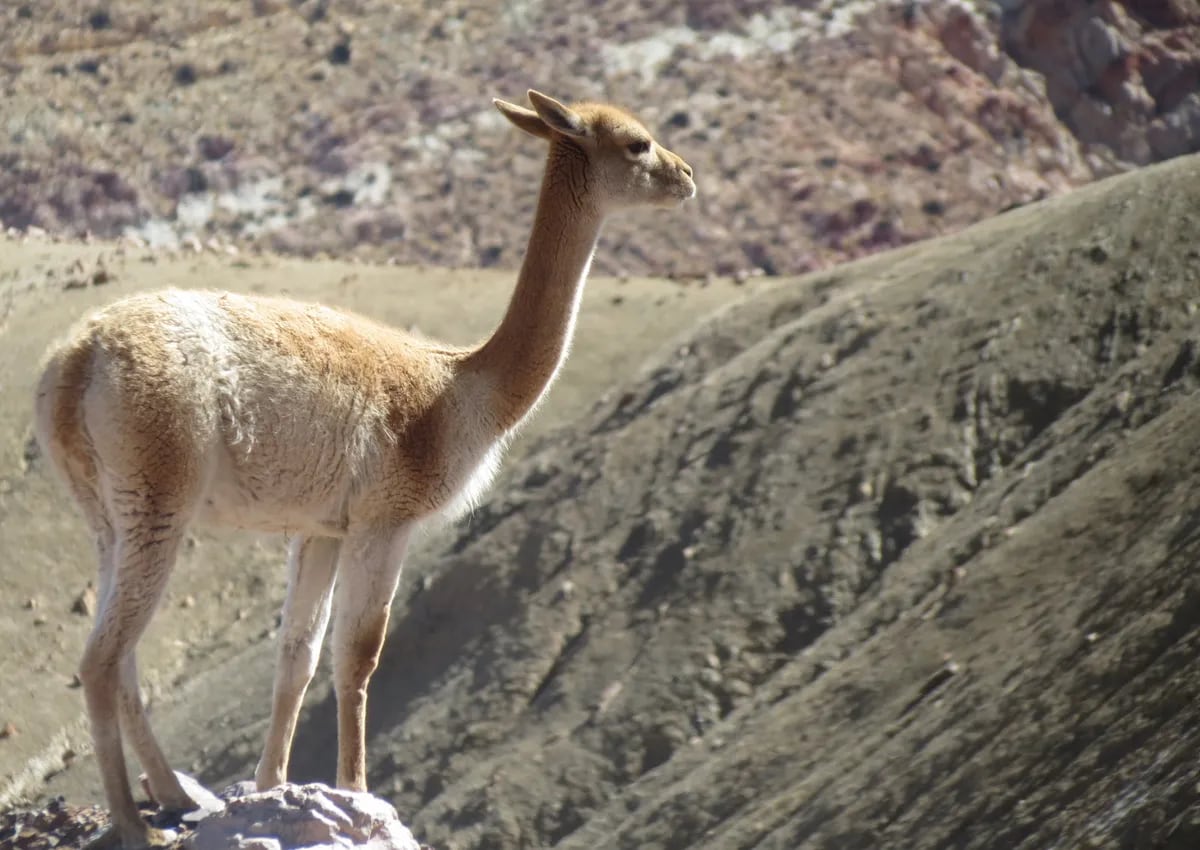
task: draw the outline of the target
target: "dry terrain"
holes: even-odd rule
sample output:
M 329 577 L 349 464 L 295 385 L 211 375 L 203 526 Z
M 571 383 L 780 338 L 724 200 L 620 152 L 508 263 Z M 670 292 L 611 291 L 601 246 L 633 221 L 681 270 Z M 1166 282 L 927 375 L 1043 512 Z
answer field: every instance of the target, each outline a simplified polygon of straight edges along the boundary
M 92 558 L 81 525 L 30 440 L 29 399 L 41 350 L 87 308 L 157 285 L 213 286 L 318 299 L 461 343 L 484 335 L 502 311 L 530 222 L 540 148 L 504 127 L 486 101 L 536 86 L 566 98 L 604 96 L 628 103 L 697 168 L 701 197 L 678 212 L 638 214 L 607 229 L 569 366 L 484 503 L 467 522 L 425 537 L 411 557 L 371 702 L 370 783 L 437 850 L 529 848 L 818 848 L 1190 850 L 1200 845 L 1200 496 L 1200 336 L 1200 116 L 1200 11 L 1190 2 L 818 3 L 485 3 L 389 3 L 382 0 L 76 4 L 55 0 L 0 6 L 0 216 L 13 230 L 0 241 L 0 809 L 63 794 L 74 804 L 101 800 L 72 672 L 87 629 Z M 279 540 L 198 531 L 191 539 L 142 655 L 157 726 L 176 765 L 216 786 L 251 774 L 264 731 L 283 574 Z M 293 765 L 296 780 L 331 778 L 335 711 L 323 669 L 311 692 Z
M 401 591 L 386 654 L 373 686 L 370 781 L 435 848 L 995 848 L 1193 848 L 1199 840 L 1200 623 L 1196 478 L 1200 473 L 1200 358 L 1195 326 L 1200 280 L 1200 158 L 1190 156 L 1007 213 L 955 235 L 774 285 L 721 311 L 661 352 L 583 415 L 528 442 L 468 525 L 424 548 Z M 265 723 L 274 648 L 265 629 L 207 656 L 158 700 L 156 721 L 178 763 L 215 785 L 250 775 Z M 301 728 L 296 778 L 330 777 L 334 707 L 322 675 Z M 41 785 L 40 794 L 96 799 L 96 770 L 85 756 Z M 47 483 L 35 459 L 9 504 L 36 505 Z M 67 541 L 75 524 L 62 516 L 43 527 Z M 189 556 L 188 571 L 216 550 L 205 543 Z

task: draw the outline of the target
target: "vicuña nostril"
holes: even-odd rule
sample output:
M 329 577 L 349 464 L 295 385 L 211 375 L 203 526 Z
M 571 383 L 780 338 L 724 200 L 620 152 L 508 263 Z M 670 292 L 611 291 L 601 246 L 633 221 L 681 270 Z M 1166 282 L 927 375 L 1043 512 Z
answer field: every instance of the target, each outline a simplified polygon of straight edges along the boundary
M 681 170 L 689 177 L 693 177 L 693 169 L 686 162 L 681 162 L 680 165 Z

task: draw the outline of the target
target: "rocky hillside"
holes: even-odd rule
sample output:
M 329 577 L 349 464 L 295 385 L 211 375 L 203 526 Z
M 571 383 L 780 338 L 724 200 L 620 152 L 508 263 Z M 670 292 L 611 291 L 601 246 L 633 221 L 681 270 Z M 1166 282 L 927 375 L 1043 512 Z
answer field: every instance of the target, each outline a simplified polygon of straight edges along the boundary
M 712 318 L 574 425 L 539 440 L 457 538 L 413 567 L 372 694 L 371 781 L 424 840 L 439 848 L 951 848 L 1196 847 L 1200 733 L 1200 537 L 1194 481 L 1200 473 L 1200 363 L 1194 319 L 1200 290 L 1200 158 L 1191 157 L 1109 180 L 999 217 L 955 235 L 783 283 Z M 164 737 L 211 783 L 250 775 L 268 706 L 272 646 L 266 641 L 158 707 Z M 329 777 L 334 745 L 333 703 L 322 685 L 299 735 L 296 778 Z M 94 788 L 94 776 L 72 767 L 46 789 Z
M 218 239 L 310 256 L 323 252 L 446 266 L 515 266 L 521 257 L 540 163 L 539 143 L 519 137 L 490 110 L 489 97 L 519 98 L 531 85 L 565 98 L 608 97 L 635 107 L 666 143 L 688 157 L 700 178 L 700 200 L 684 221 L 647 217 L 613 225 L 598 258 L 599 270 L 695 277 L 738 273 L 793 274 L 960 228 L 1010 206 L 1054 194 L 1112 171 L 1200 149 L 1197 15 L 1195 3 L 1008 0 L 999 6 L 932 0 L 926 3 L 818 0 L 789 4 L 758 2 L 525 2 L 499 7 L 483 0 L 397 4 L 388 0 L 260 0 L 235 4 L 217 0 L 165 5 L 132 0 L 87 3 L 9 2 L 0 7 L 0 84 L 7 116 L 0 132 L 0 218 L 10 226 L 110 237 L 129 232 L 164 247 Z

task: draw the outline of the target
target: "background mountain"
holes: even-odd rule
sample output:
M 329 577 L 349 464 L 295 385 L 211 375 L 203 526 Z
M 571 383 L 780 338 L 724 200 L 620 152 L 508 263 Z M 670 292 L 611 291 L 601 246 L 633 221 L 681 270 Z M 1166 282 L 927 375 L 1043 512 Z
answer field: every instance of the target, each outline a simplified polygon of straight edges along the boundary
M 1188 0 L 1090 3 L 1083 0 L 1007 0 L 999 5 L 944 2 L 727 2 L 660 0 L 497 4 L 480 0 L 397 3 L 380 0 L 251 0 L 160 4 L 139 0 L 18 2 L 0 8 L 0 73 L 7 125 L 0 132 L 0 217 L 11 226 L 110 237 L 132 231 L 160 245 L 217 238 L 310 257 L 323 252 L 446 266 L 516 266 L 523 248 L 540 164 L 538 145 L 511 133 L 487 103 L 492 96 L 516 99 L 533 86 L 564 98 L 609 98 L 636 107 L 669 147 L 688 152 L 703 191 L 685 218 L 613 222 L 598 258 L 598 270 L 696 277 L 751 271 L 792 274 L 956 229 L 1020 202 L 1060 192 L 1116 170 L 1200 149 L 1200 7 Z

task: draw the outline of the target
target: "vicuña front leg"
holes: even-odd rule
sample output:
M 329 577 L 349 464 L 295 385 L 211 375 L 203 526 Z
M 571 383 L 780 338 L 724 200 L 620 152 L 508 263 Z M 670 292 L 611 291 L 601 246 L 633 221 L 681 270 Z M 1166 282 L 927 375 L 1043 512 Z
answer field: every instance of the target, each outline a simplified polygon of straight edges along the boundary
M 304 694 L 315 672 L 329 619 L 333 584 L 340 542 L 330 538 L 310 537 L 293 539 L 289 551 L 289 583 L 283 615 L 270 725 L 263 753 L 255 774 L 257 788 L 261 791 L 286 783 L 290 751 Z
M 338 713 L 338 753 L 337 786 L 358 791 L 366 791 L 365 746 L 365 723 L 368 682 L 377 665 L 386 634 L 390 605 L 397 586 L 409 532 L 407 528 L 356 535 L 345 542 L 338 571 L 334 633 L 334 674 Z

